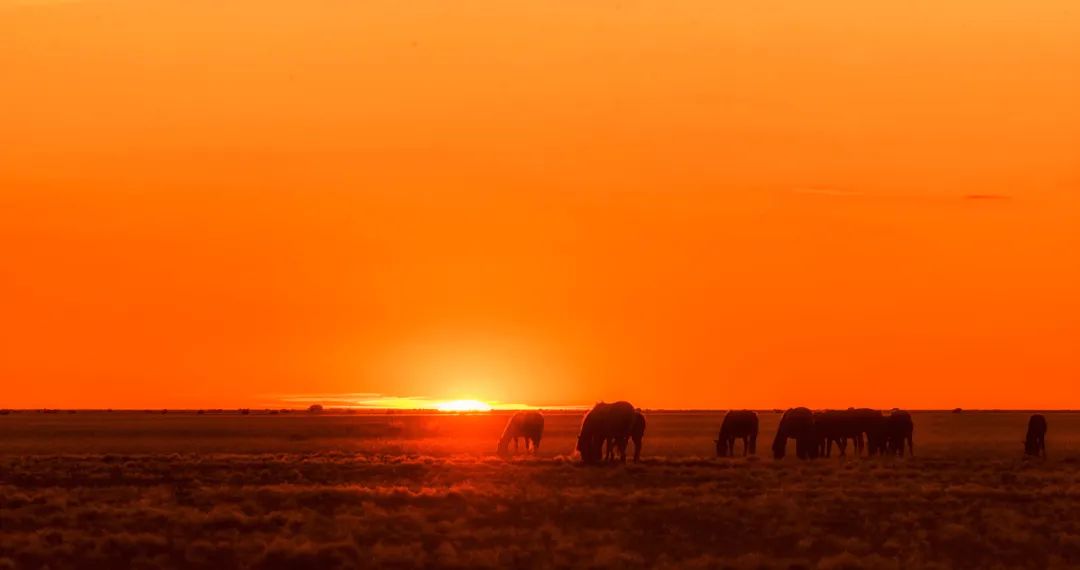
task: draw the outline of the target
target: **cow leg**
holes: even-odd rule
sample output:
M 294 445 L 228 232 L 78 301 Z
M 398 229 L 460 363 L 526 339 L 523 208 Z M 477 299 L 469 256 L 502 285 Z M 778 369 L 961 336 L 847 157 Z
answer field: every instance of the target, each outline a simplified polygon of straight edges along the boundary
M 642 444 L 642 437 L 633 437 L 634 447 L 634 461 L 635 463 L 639 462 Z

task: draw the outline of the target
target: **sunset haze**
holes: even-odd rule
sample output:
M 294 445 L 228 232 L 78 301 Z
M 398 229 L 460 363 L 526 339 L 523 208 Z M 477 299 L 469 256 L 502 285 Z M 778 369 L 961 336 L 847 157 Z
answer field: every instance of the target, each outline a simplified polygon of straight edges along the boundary
M 451 401 L 448 411 L 506 405 L 577 406 L 621 398 L 645 408 L 821 407 L 988 408 L 1080 408 L 1080 7 L 1069 1 L 706 2 L 701 0 L 576 2 L 417 1 L 0 0 L 0 408 L 144 408 L 285 407 Z

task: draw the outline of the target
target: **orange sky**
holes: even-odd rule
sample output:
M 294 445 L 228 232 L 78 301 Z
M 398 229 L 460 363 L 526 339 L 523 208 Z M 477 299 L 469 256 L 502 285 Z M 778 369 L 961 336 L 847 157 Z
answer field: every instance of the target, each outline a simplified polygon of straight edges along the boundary
M 282 398 L 367 393 L 397 397 L 468 398 L 547 405 L 622 398 L 647 407 L 907 406 L 1080 408 L 1080 11 L 1071 0 L 823 1 L 558 1 L 0 0 L 0 407 L 223 407 L 272 405 Z

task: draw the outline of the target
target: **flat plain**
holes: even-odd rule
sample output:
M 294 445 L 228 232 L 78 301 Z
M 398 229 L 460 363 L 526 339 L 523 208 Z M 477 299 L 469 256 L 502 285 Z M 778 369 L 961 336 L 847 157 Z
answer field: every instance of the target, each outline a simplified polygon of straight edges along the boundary
M 505 414 L 270 414 L 252 411 L 249 416 L 235 413 L 143 412 L 14 413 L 0 416 L 0 568 L 1039 568 L 1080 567 L 1080 413 L 1049 413 L 1048 459 L 1028 460 L 1020 456 L 1028 412 L 915 412 L 915 458 L 771 459 L 768 452 L 779 414 L 762 411 L 758 457 L 717 459 L 712 446 L 724 412 L 650 412 L 641 463 L 583 468 L 572 454 L 581 412 L 551 412 L 539 454 L 504 459 L 494 453 Z

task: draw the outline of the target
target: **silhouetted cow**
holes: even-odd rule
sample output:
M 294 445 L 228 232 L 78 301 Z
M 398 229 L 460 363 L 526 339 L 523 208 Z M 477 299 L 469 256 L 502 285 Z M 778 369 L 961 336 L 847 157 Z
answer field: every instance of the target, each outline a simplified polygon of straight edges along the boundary
M 644 416 L 640 409 L 636 409 L 633 423 L 632 423 L 628 439 L 633 441 L 634 445 L 634 462 L 639 462 L 643 436 L 646 425 L 646 421 Z M 624 463 L 628 443 L 626 438 L 611 437 L 607 441 L 606 460 L 613 462 L 615 458 L 616 449 L 622 453 Z
M 509 441 L 513 440 L 516 453 L 519 449 L 518 438 L 525 438 L 525 452 L 529 452 L 531 441 L 533 454 L 538 451 L 544 428 L 544 417 L 537 411 L 523 411 L 514 413 L 508 421 L 498 444 L 498 454 L 507 454 Z
M 646 419 L 640 409 L 635 411 L 634 421 L 631 427 L 630 437 L 634 444 L 634 463 L 639 461 L 643 442 L 643 438 L 646 427 Z M 625 450 L 625 443 L 623 447 Z
M 584 416 L 578 438 L 577 449 L 585 463 L 590 464 L 599 463 L 604 457 L 604 445 L 607 444 L 610 452 L 615 446 L 619 449 L 622 462 L 626 461 L 626 446 L 640 413 L 628 402 L 621 401 L 610 404 L 599 402 Z M 642 421 L 641 426 L 643 434 L 644 425 Z
M 626 449 L 627 439 L 633 440 L 634 444 L 634 464 L 642 459 L 642 440 L 645 436 L 645 416 L 639 408 L 634 411 L 634 421 L 630 426 L 630 433 L 623 437 L 609 437 L 607 441 L 607 457 L 608 461 L 615 461 L 615 453 L 617 448 L 622 455 L 622 462 L 626 463 Z
M 1025 455 L 1046 457 L 1045 440 L 1045 435 L 1047 431 L 1047 422 L 1044 416 L 1040 414 L 1034 414 L 1029 419 L 1025 443 Z
M 810 410 L 804 407 L 796 407 L 786 411 L 780 421 L 772 447 L 773 454 L 776 459 L 781 459 L 785 456 L 787 440 L 791 438 L 796 439 L 796 454 L 799 459 L 811 459 L 816 457 L 818 452 L 818 440 L 814 424 L 814 415 Z
M 756 442 L 759 430 L 759 419 L 755 412 L 747 410 L 734 410 L 728 412 L 725 416 L 720 429 L 717 440 L 715 440 L 717 457 L 723 457 L 734 456 L 734 445 L 737 438 L 743 440 L 743 456 L 750 454 L 756 454 Z
M 855 417 L 848 411 L 828 410 L 814 413 L 815 428 L 818 439 L 818 456 L 830 457 L 832 444 L 835 443 L 841 456 L 846 455 L 847 440 L 851 438 L 857 450 L 858 446 L 857 440 L 861 435 L 855 424 Z
M 852 429 L 855 434 L 854 444 L 857 456 L 866 449 L 868 455 L 876 455 L 884 452 L 884 427 L 885 419 L 880 411 L 866 408 L 851 408 L 847 411 L 852 423 Z
M 911 416 L 908 412 L 901 410 L 895 410 L 885 419 L 884 430 L 885 447 L 888 453 L 897 455 L 902 457 L 905 452 L 905 441 L 907 444 L 908 450 L 912 456 L 914 455 L 913 446 L 913 422 Z

